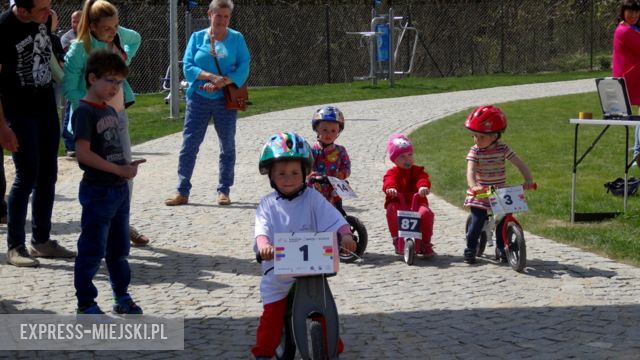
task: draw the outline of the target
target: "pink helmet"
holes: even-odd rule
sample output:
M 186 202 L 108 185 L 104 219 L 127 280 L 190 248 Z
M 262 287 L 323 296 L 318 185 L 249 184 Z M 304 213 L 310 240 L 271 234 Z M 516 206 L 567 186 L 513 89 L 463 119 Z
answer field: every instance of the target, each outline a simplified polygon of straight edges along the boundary
M 392 134 L 389 138 L 387 144 L 387 151 L 389 155 L 391 161 L 394 162 L 401 155 L 405 153 L 413 153 L 413 146 L 409 139 L 405 135 L 401 134 Z
M 507 128 L 507 120 L 506 116 L 500 108 L 492 105 L 485 105 L 476 108 L 468 115 L 464 125 L 469 130 L 481 133 L 501 133 Z

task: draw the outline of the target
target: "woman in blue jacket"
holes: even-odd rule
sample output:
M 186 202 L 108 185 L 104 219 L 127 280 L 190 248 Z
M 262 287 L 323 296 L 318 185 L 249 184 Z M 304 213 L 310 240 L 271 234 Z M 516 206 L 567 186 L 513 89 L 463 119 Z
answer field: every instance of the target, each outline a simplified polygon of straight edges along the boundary
M 70 46 L 65 58 L 63 89 L 66 98 L 70 103 L 72 113 L 78 106 L 80 100 L 86 95 L 85 67 L 89 55 L 93 49 L 109 49 L 121 56 L 128 66 L 140 46 L 141 36 L 136 31 L 128 29 L 119 25 L 118 11 L 114 5 L 104 0 L 85 0 L 80 21 L 77 30 L 77 38 Z M 128 130 L 128 118 L 125 109 L 136 101 L 130 84 L 125 81 L 114 98 L 108 104 L 115 109 L 118 114 L 120 138 L 122 139 L 125 158 L 128 162 L 132 161 L 131 145 Z M 130 238 L 134 245 L 145 245 L 150 241 L 147 237 L 138 233 L 136 228 L 130 227 Z M 132 193 L 132 182 L 129 181 L 130 196 Z M 72 132 L 70 121 L 68 131 Z
M 248 78 L 250 63 L 249 51 L 242 33 L 228 27 L 234 5 L 232 0 L 212 0 L 209 6 L 208 15 L 211 27 L 192 33 L 183 57 L 183 73 L 189 85 L 186 95 L 187 105 L 183 133 L 183 142 L 179 157 L 177 193 L 164 201 L 166 205 L 171 206 L 187 204 L 191 186 L 191 178 L 200 146 L 204 138 L 209 121 L 211 117 L 218 137 L 220 150 L 219 163 L 219 179 L 217 187 L 217 201 L 219 205 L 227 205 L 231 203 L 229 193 L 234 181 L 235 151 L 235 141 L 237 110 L 226 110 L 222 88 L 233 83 L 239 87 L 243 85 Z

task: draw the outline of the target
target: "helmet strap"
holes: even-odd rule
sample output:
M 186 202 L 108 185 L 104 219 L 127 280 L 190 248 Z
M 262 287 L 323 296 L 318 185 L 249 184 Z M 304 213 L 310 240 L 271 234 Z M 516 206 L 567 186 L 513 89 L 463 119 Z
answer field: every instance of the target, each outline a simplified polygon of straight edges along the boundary
M 277 199 L 282 199 L 290 201 L 294 200 L 294 199 L 303 194 L 307 187 L 303 182 L 302 186 L 303 185 L 300 190 L 299 190 L 295 193 L 294 194 L 286 195 L 279 190 L 273 181 L 273 180 L 270 179 L 270 184 L 273 189 L 279 194 L 276 198 Z

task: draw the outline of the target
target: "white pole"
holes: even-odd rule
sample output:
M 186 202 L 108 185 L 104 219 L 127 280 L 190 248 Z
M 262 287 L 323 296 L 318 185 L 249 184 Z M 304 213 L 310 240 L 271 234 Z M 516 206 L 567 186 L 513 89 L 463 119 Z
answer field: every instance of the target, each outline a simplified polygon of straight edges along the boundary
M 170 57 L 170 64 L 171 68 L 170 73 L 170 92 L 171 96 L 170 107 L 170 119 L 179 119 L 179 102 L 180 98 L 179 89 L 179 71 L 178 30 L 178 19 L 177 0 L 169 0 L 170 10 L 170 45 L 169 49 Z

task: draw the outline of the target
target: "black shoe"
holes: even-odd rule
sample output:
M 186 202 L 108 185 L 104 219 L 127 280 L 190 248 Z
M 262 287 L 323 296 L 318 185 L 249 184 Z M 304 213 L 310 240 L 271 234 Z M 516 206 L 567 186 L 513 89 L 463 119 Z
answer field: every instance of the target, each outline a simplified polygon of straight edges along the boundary
M 464 262 L 468 264 L 475 264 L 476 262 L 475 250 L 467 249 L 465 249 L 464 254 Z

